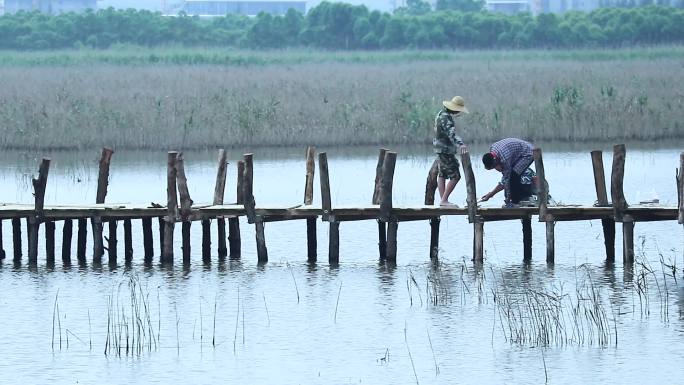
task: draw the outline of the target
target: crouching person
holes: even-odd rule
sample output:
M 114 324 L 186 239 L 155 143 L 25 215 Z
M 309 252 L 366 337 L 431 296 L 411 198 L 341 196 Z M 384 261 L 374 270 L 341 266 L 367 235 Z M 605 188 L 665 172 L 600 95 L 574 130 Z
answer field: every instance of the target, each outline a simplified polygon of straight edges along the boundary
M 505 190 L 505 207 L 515 207 L 531 205 L 535 205 L 537 192 L 536 185 L 536 176 L 533 170 L 529 168 L 533 161 L 533 145 L 523 140 L 515 138 L 506 138 L 492 144 L 489 152 L 483 155 L 482 159 L 484 166 L 487 170 L 495 169 L 502 173 L 502 179 L 493 190 L 484 195 L 480 201 L 487 201 L 499 192 Z

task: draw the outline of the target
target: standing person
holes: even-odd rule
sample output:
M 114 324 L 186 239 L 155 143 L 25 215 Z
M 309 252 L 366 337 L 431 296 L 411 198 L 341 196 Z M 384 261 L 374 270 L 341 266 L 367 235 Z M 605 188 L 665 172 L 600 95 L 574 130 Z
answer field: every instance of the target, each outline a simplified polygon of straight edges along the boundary
M 458 134 L 454 119 L 456 117 L 469 112 L 465 105 L 464 99 L 459 96 L 455 96 L 451 100 L 443 101 L 443 107 L 437 114 L 434 127 L 435 135 L 433 142 L 434 151 L 437 155 L 438 169 L 438 190 L 441 198 L 440 203 L 441 206 L 457 206 L 449 201 L 449 197 L 461 177 L 459 169 L 459 162 L 455 155 L 459 149 L 461 154 L 467 152 L 467 148 L 461 138 Z M 449 179 L 448 184 L 445 179 Z
M 505 200 L 506 206 L 511 207 L 519 206 L 522 201 L 528 201 L 535 192 L 535 188 L 534 184 L 535 174 L 529 167 L 533 161 L 533 145 L 526 141 L 515 138 L 506 138 L 492 144 L 489 152 L 483 155 L 482 160 L 484 167 L 488 170 L 495 169 L 503 174 L 501 182 L 491 191 L 484 195 L 480 200 L 485 202 L 502 190 L 505 190 Z

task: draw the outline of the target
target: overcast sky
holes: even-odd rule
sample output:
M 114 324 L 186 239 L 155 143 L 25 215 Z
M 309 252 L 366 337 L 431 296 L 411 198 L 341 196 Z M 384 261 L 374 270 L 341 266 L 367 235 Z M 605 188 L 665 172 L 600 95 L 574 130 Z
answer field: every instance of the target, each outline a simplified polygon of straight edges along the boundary
M 116 7 L 114 8 L 140 8 L 156 10 L 161 10 L 162 0 L 102 0 L 98 1 L 98 8 Z M 370 10 L 377 9 L 383 11 L 390 11 L 392 8 L 392 0 L 345 0 L 343 1 L 352 4 L 365 4 Z M 310 9 L 322 1 L 323 0 L 314 0 L 310 1 L 307 1 L 307 9 Z M 182 4 L 182 0 L 166 0 L 167 4 Z M 403 0 L 394 0 L 400 2 Z

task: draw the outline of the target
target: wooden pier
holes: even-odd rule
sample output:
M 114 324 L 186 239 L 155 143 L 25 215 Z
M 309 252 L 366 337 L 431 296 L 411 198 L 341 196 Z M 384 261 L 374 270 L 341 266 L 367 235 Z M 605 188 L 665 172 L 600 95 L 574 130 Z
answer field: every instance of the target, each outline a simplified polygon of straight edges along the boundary
M 72 241 L 74 220 L 77 226 L 76 257 L 79 265 L 87 264 L 86 249 L 89 219 L 91 226 L 92 264 L 101 264 L 106 249 L 110 266 L 117 266 L 119 243 L 117 236 L 118 223 L 123 222 L 124 234 L 124 262 L 130 265 L 135 251 L 132 242 L 132 220 L 141 220 L 144 262 L 151 265 L 154 259 L 152 220 L 158 218 L 160 263 L 173 264 L 175 225 L 181 224 L 183 264 L 189 264 L 191 256 L 190 230 L 193 223 L 200 222 L 202 227 L 202 256 L 204 263 L 211 260 L 211 223 L 217 223 L 217 254 L 219 258 L 241 258 L 240 218 L 244 216 L 255 228 L 258 263 L 266 263 L 268 259 L 265 230 L 265 223 L 277 221 L 307 220 L 307 262 L 317 262 L 317 242 L 316 225 L 319 218 L 329 224 L 328 259 L 331 264 L 339 264 L 339 234 L 341 222 L 368 220 L 376 220 L 378 224 L 378 251 L 380 260 L 389 263 L 397 263 L 397 233 L 400 222 L 421 220 L 430 221 L 430 248 L 426 254 L 433 260 L 438 260 L 440 217 L 450 215 L 466 216 L 473 227 L 473 261 L 482 263 L 484 254 L 484 223 L 493 221 L 521 220 L 524 260 L 532 259 L 532 216 L 546 224 L 546 261 L 554 262 L 554 231 L 556 222 L 601 219 L 607 262 L 612 263 L 615 258 L 615 223 L 622 223 L 623 239 L 623 263 L 634 263 L 634 223 L 639 222 L 675 220 L 684 225 L 684 178 L 680 175 L 684 165 L 684 152 L 680 156 L 680 163 L 676 173 L 678 205 L 674 207 L 628 205 L 623 194 L 624 167 L 626 150 L 624 145 L 615 145 L 613 151 L 609 200 L 601 151 L 592 151 L 591 155 L 597 200 L 593 206 L 568 205 L 550 206 L 548 200 L 548 191 L 541 149 L 534 149 L 535 167 L 538 175 L 539 207 L 501 208 L 478 207 L 476 184 L 469 153 L 461 156 L 467 192 L 467 206 L 463 208 L 434 206 L 437 167 L 434 163 L 428 173 L 423 204 L 407 207 L 395 206 L 392 199 L 393 179 L 397 153 L 384 149 L 379 152 L 372 202 L 351 207 L 332 206 L 327 157 L 326 153 L 317 154 L 322 205 L 313 206 L 316 151 L 312 146 L 306 150 L 306 169 L 303 203 L 279 207 L 262 207 L 257 205 L 253 192 L 253 154 L 246 154 L 237 164 L 235 202 L 224 203 L 225 188 L 228 172 L 225 150 L 219 150 L 214 200 L 210 203 L 197 204 L 190 198 L 182 153 L 170 151 L 167 158 L 167 204 L 119 204 L 105 203 L 113 150 L 103 148 L 99 168 L 97 191 L 94 204 L 44 206 L 44 199 L 51 159 L 43 159 L 33 182 L 35 200 L 33 204 L 0 203 L 0 259 L 5 258 L 2 234 L 3 220 L 9 220 L 12 226 L 13 256 L 15 264 L 22 263 L 22 219 L 25 219 L 28 238 L 28 263 L 35 266 L 38 262 L 38 240 L 40 226 L 44 224 L 46 265 L 55 266 L 55 222 L 62 221 L 61 257 L 65 267 L 72 264 Z M 102 236 L 106 225 L 108 237 Z

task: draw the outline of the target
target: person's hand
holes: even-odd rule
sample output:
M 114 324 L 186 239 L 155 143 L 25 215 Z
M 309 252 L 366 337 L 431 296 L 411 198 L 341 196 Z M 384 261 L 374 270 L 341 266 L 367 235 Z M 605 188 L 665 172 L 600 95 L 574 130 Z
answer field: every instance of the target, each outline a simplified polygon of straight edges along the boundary
M 468 152 L 468 147 L 465 145 L 461 145 L 460 147 L 460 151 L 461 155 L 466 155 Z
M 488 201 L 491 197 L 491 194 L 490 193 L 486 193 L 488 194 L 483 195 L 480 200 L 482 202 Z

